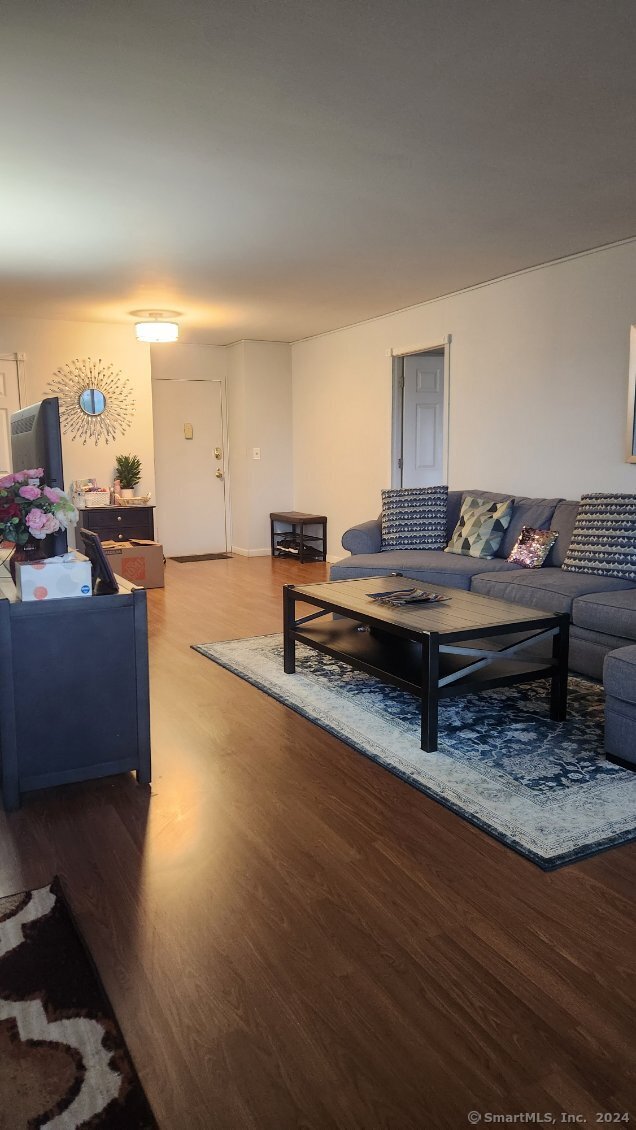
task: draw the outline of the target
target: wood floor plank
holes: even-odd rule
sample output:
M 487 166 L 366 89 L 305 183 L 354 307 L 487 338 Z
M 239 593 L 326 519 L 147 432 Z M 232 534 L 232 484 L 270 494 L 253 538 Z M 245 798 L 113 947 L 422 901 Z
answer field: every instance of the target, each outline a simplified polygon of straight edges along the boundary
M 314 583 L 326 577 L 326 566 L 278 559 L 236 559 L 168 565 L 166 589 L 149 591 L 153 765 L 151 790 L 127 776 L 32 794 L 18 813 L 0 813 L 0 894 L 46 883 L 58 872 L 105 984 L 162 1130 L 459 1130 L 470 1112 L 550 1111 L 580 1113 L 593 1120 L 595 1111 L 636 1110 L 633 1044 L 635 845 L 627 845 L 549 875 L 277 702 L 191 650 L 190 644 L 281 631 L 283 583 Z

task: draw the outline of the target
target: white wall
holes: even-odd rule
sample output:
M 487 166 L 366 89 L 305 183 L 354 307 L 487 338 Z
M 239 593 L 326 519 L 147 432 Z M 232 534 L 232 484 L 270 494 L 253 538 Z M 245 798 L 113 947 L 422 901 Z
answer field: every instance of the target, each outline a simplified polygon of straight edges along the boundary
M 218 380 L 225 381 L 228 361 L 226 348 L 204 345 L 177 343 L 150 346 L 151 370 L 152 378 L 160 379 Z
M 636 321 L 636 241 L 528 272 L 293 345 L 294 507 L 328 514 L 329 554 L 339 556 L 343 530 L 380 512 L 380 490 L 390 484 L 391 402 L 391 350 L 398 353 L 434 346 L 451 333 L 449 486 L 574 498 L 589 490 L 636 491 L 636 466 L 624 463 L 630 322 Z
M 232 503 L 232 547 L 235 552 L 254 554 L 268 553 L 270 544 L 270 511 L 292 508 L 292 421 L 291 380 L 291 349 L 287 343 L 242 341 L 228 348 L 228 385 L 231 495 Z M 258 461 L 253 458 L 253 448 L 260 448 L 261 457 Z
M 103 485 L 112 485 L 115 455 L 123 453 L 138 454 L 143 466 L 141 490 L 154 492 L 154 472 L 149 347 L 135 340 L 132 327 L 106 324 L 0 317 L 0 353 L 13 352 L 24 353 L 27 394 L 26 404 L 33 403 L 50 394 L 47 385 L 56 369 L 77 358 L 101 359 L 106 364 L 110 363 L 127 378 L 132 388 L 136 406 L 131 427 L 122 437 L 108 444 L 101 440 L 98 446 L 62 436 L 65 484 L 76 478 L 95 477 Z

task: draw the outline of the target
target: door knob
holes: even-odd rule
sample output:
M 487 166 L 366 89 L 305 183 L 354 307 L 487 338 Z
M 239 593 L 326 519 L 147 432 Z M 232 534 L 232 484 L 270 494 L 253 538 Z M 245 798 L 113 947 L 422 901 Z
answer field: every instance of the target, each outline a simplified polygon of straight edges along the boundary
M 215 473 L 215 477 L 218 479 L 223 479 L 223 471 L 219 468 L 218 468 Z

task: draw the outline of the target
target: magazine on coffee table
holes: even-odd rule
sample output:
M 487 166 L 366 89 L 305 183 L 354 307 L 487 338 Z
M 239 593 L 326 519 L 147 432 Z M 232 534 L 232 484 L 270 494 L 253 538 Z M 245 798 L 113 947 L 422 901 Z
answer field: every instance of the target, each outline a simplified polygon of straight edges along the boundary
M 431 591 L 413 587 L 406 589 L 401 589 L 367 594 L 375 603 L 398 607 L 412 604 L 429 603 L 436 603 L 446 601 L 450 597 Z

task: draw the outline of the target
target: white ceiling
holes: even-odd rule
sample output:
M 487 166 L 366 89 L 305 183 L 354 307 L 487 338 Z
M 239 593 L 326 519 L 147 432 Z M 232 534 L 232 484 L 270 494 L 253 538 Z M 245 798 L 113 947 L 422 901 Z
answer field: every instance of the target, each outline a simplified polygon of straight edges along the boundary
M 0 312 L 33 316 L 127 322 L 132 308 L 163 306 L 183 310 L 182 340 L 222 344 L 244 337 L 291 340 L 377 315 L 535 264 L 636 234 L 636 41 L 634 0 L 151 0 L 4 0 L 0 8 L 0 156 Z

